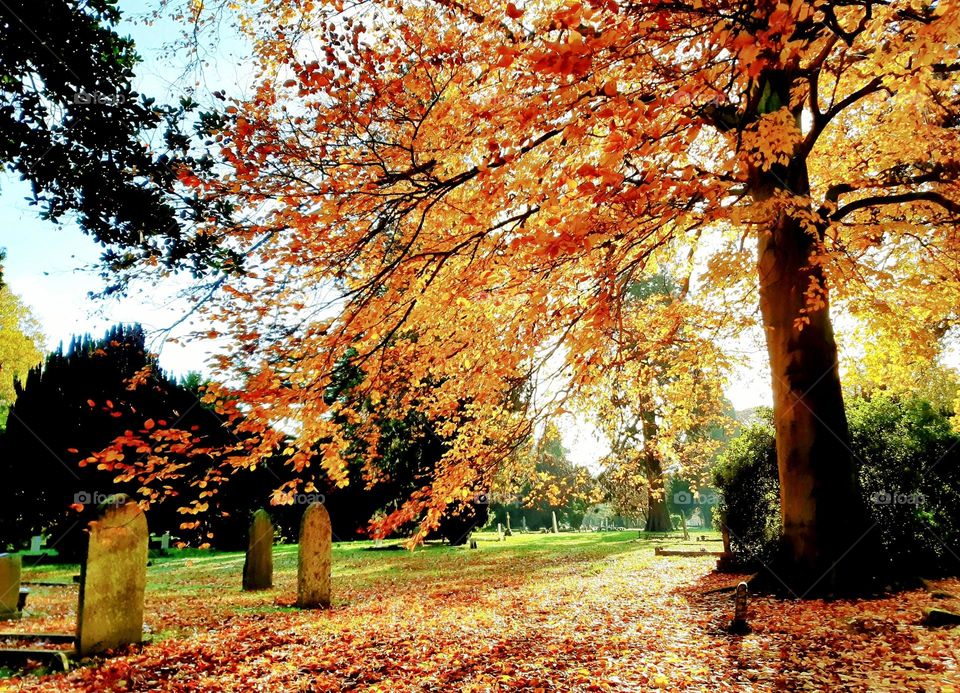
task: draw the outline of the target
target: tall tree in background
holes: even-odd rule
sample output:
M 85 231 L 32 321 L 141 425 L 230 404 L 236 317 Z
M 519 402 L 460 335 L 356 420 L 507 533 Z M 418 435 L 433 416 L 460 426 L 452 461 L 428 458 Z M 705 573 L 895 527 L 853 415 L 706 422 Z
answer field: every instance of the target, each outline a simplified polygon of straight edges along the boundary
M 232 483 L 203 498 L 212 508 L 200 521 L 180 511 L 208 470 L 210 459 L 201 454 L 186 454 L 209 446 L 224 449 L 241 444 L 224 426 L 216 414 L 199 402 L 198 395 L 166 377 L 146 350 L 143 330 L 137 325 L 113 327 L 103 339 L 76 338 L 66 351 L 62 347 L 48 356 L 44 364 L 31 369 L 23 384 L 17 384 L 17 395 L 4 436 L 0 437 L 0 466 L 5 482 L 0 489 L 0 503 L 6 509 L 0 518 L 0 545 L 23 546 L 32 535 L 46 533 L 59 551 L 70 556 L 81 550 L 85 520 L 95 515 L 97 505 L 113 492 L 124 492 L 149 506 L 151 529 L 158 533 L 168 531 L 197 545 L 216 538 L 219 545 L 235 548 L 246 538 L 248 512 L 269 502 L 277 478 L 264 467 L 252 473 L 244 469 Z M 143 430 L 157 431 L 164 439 L 165 474 L 160 481 L 171 497 L 151 492 L 131 477 L 118 479 L 113 465 L 121 460 L 134 465 L 147 452 L 128 445 L 94 464 L 91 455 L 105 448 L 117 437 L 125 438 Z
M 630 287 L 621 318 L 608 338 L 597 378 L 582 394 L 583 408 L 591 414 L 608 441 L 611 451 L 604 463 L 612 467 L 610 481 L 644 478 L 648 502 L 645 529 L 656 533 L 673 529 L 666 497 L 666 467 L 672 467 L 692 479 L 703 477 L 721 442 L 704 432 L 726 425 L 723 387 L 729 364 L 716 342 L 724 334 L 730 335 L 731 320 L 726 326 L 717 325 L 711 314 L 698 313 L 695 306 L 679 307 L 686 297 L 686 289 L 665 276 L 655 275 Z M 658 313 L 670 312 L 684 310 L 685 320 L 658 320 Z
M 140 261 L 203 272 L 211 267 L 230 269 L 239 259 L 215 243 L 212 236 L 190 232 L 191 222 L 228 211 L 221 207 L 207 207 L 177 188 L 178 171 L 183 164 L 205 168 L 204 158 L 190 156 L 191 137 L 183 131 L 184 118 L 197 107 L 188 97 L 165 107 L 134 91 L 132 84 L 138 59 L 133 42 L 115 32 L 121 16 L 116 0 L 7 0 L 0 5 L 3 40 L 0 44 L 0 164 L 32 184 L 33 199 L 47 218 L 56 221 L 74 212 L 82 229 L 106 247 L 104 258 L 111 280 L 122 282 L 122 272 Z M 200 116 L 199 130 L 216 119 L 215 115 Z
M 513 519 L 515 523 L 525 516 L 532 527 L 552 528 L 552 516 L 555 512 L 559 522 L 564 523 L 575 529 L 579 529 L 589 507 L 601 501 L 603 497 L 600 488 L 588 469 L 574 464 L 568 457 L 570 451 L 564 447 L 559 423 L 548 420 L 540 436 L 530 436 L 511 458 L 501 466 L 501 472 L 494 486 L 494 496 L 516 499 L 522 511 Z
M 349 345 L 372 363 L 401 362 L 406 368 L 369 371 L 371 388 L 388 393 L 393 375 L 441 383 L 421 409 L 431 419 L 453 411 L 462 390 L 472 393 L 472 423 L 444 464 L 454 480 L 497 448 L 503 405 L 481 393 L 503 393 L 516 372 L 540 373 L 562 355 L 567 392 L 598 377 L 598 347 L 620 319 L 628 288 L 640 275 L 666 270 L 685 281 L 704 310 L 748 311 L 757 285 L 773 385 L 784 538 L 777 574 L 800 595 L 858 586 L 876 574 L 876 552 L 851 461 L 829 305 L 831 297 L 866 312 L 911 308 L 952 315 L 958 293 L 958 46 L 960 15 L 944 3 L 852 1 L 568 3 L 369 3 L 343 19 L 341 3 L 309 5 L 275 0 L 253 4 L 262 80 L 253 98 L 237 104 L 223 133 L 222 154 L 233 170 L 225 179 L 184 178 L 205 193 L 258 214 L 258 224 L 230 232 L 231 241 L 272 272 L 230 280 L 214 312 L 235 344 L 224 357 L 224 373 L 246 381 L 237 392 L 267 442 L 278 417 L 301 422 L 292 457 L 295 466 L 330 434 L 332 442 L 323 463 L 336 472 L 338 442 L 321 399 L 336 357 Z M 418 339 L 398 345 L 394 336 L 414 324 Z M 658 314 L 657 322 L 685 318 L 680 308 Z

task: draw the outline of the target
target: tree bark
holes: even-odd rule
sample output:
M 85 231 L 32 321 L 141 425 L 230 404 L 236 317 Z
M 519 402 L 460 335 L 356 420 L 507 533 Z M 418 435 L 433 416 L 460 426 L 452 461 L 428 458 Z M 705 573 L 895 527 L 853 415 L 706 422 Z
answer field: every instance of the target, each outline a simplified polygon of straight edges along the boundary
M 643 437 L 644 441 L 643 462 L 648 484 L 648 508 L 645 531 L 652 532 L 667 532 L 673 530 L 666 501 L 662 466 L 653 448 L 653 443 L 657 435 L 657 427 L 655 416 L 648 411 L 643 414 Z
M 761 309 L 771 369 L 783 532 L 782 552 L 771 575 L 799 597 L 860 589 L 877 557 L 851 451 L 838 367 L 837 348 L 829 312 L 828 292 L 822 267 L 816 263 L 819 235 L 804 228 L 798 219 L 784 211 L 775 212 L 767 231 L 760 233 L 758 261 Z M 768 200 L 779 190 L 799 197 L 810 194 L 805 160 L 797 160 L 774 173 L 756 173 L 750 191 L 757 202 Z M 816 286 L 818 305 L 808 303 L 807 291 Z

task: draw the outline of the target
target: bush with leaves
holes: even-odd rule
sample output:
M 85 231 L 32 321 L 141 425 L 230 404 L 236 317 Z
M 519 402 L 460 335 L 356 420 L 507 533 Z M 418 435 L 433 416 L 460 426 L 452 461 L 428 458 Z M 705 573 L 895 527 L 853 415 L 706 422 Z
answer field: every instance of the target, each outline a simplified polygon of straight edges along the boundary
M 883 548 L 896 565 L 912 573 L 935 574 L 960 572 L 960 559 L 956 552 L 960 542 L 960 436 L 951 427 L 950 412 L 935 407 L 923 400 L 904 400 L 881 395 L 854 401 L 848 408 L 852 446 L 860 464 L 860 480 L 875 530 L 879 531 Z
M 740 434 L 731 441 L 719 460 L 714 472 L 714 483 L 721 493 L 718 516 L 724 517 L 730 534 L 731 549 L 736 556 L 745 561 L 767 561 L 775 552 L 780 534 L 779 489 L 772 411 L 768 409 L 761 412 L 756 420 L 743 428 Z
M 859 481 L 870 514 L 871 532 L 878 532 L 882 549 L 894 575 L 918 575 L 955 574 L 960 572 L 960 559 L 953 547 L 960 545 L 960 436 L 951 426 L 951 411 L 940 409 L 921 399 L 902 399 L 879 393 L 871 397 L 853 399 L 847 408 L 853 454 L 858 464 Z M 732 442 L 715 470 L 715 482 L 723 494 L 720 510 L 726 513 L 733 553 L 746 562 L 767 561 L 776 550 L 780 532 L 779 487 L 772 420 L 769 415 L 745 428 Z

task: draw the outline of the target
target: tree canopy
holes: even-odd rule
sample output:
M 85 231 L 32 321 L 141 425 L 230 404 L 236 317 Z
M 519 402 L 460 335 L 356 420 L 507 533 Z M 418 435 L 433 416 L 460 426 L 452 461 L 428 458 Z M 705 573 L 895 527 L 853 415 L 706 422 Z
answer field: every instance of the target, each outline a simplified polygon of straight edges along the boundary
M 460 429 L 432 492 L 433 524 L 449 496 L 487 460 L 506 456 L 520 414 L 503 395 L 532 374 L 559 376 L 533 406 L 537 415 L 592 382 L 620 356 L 604 346 L 621 319 L 628 290 L 641 276 L 667 271 L 685 288 L 685 299 L 649 318 L 654 332 L 696 314 L 753 315 L 757 289 L 771 366 L 785 530 L 783 566 L 808 587 L 846 581 L 841 573 L 871 570 L 865 511 L 849 511 L 859 502 L 829 309 L 831 298 L 882 330 L 905 315 L 906 340 L 931 340 L 930 323 L 952 325 L 957 295 L 958 138 L 957 53 L 960 17 L 944 2 L 658 2 L 404 3 L 382 0 L 345 9 L 341 2 L 304 4 L 275 0 L 239 6 L 257 46 L 259 86 L 251 98 L 233 104 L 218 139 L 229 174 L 184 173 L 180 180 L 201 194 L 238 208 L 251 223 L 227 228 L 211 220 L 209 232 L 250 258 L 251 272 L 225 281 L 210 315 L 232 342 L 221 362 L 224 378 L 243 381 L 237 393 L 264 442 L 260 455 L 281 444 L 275 421 L 298 421 L 290 462 L 300 470 L 319 440 L 329 440 L 322 464 L 335 478 L 342 474 L 341 441 L 329 422 L 340 405 L 322 399 L 337 358 L 350 346 L 369 364 L 367 387 L 374 398 L 390 393 L 399 411 L 411 406 Z M 432 384 L 427 397 L 403 388 L 400 381 Z M 469 399 L 469 420 L 454 414 Z
M 9 408 L 13 404 L 15 397 L 15 382 L 25 380 L 29 370 L 41 362 L 43 355 L 43 339 L 40 326 L 29 310 L 9 288 L 0 283 L 0 430 L 4 426 Z
M 56 221 L 72 213 L 84 231 L 103 244 L 106 275 L 119 287 L 123 272 L 141 261 L 173 267 L 187 267 L 199 273 L 212 268 L 231 269 L 239 259 L 216 247 L 210 236 L 191 232 L 193 221 L 226 211 L 222 208 L 206 208 L 195 198 L 178 189 L 177 178 L 181 165 L 205 168 L 203 156 L 191 153 L 192 133 L 186 130 L 197 104 L 186 97 L 166 106 L 132 88 L 138 59 L 133 40 L 116 33 L 121 14 L 116 0 L 10 0 L 0 5 L 0 22 L 4 38 L 0 50 L 0 163 L 32 185 L 32 201 L 40 207 L 45 218 Z M 215 115 L 209 114 L 197 120 L 200 132 Z

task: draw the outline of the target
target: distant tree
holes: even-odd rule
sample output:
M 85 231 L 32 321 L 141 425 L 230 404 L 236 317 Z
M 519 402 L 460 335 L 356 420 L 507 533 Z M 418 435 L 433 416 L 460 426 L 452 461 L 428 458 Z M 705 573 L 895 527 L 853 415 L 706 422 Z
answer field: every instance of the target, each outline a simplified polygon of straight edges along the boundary
M 9 288 L 0 283 L 0 430 L 4 427 L 9 409 L 15 397 L 14 383 L 18 379 L 24 379 L 30 369 L 41 362 L 43 358 L 41 328 L 29 310 Z
M 324 476 L 314 479 L 312 485 L 324 490 L 335 534 L 344 540 L 366 535 L 372 530 L 376 536 L 395 534 L 408 535 L 418 528 L 420 518 L 403 513 L 404 502 L 432 480 L 438 464 L 455 437 L 443 437 L 435 423 L 412 407 L 403 418 L 384 416 L 378 397 L 365 388 L 365 372 L 356 362 L 356 352 L 351 350 L 338 362 L 333 381 L 325 396 L 330 405 L 339 403 L 362 412 L 362 419 L 341 415 L 336 418 L 350 443 L 343 453 L 347 473 L 353 482 L 346 486 L 339 486 Z M 475 483 L 469 493 L 449 501 L 435 533 L 453 544 L 463 544 L 473 529 L 484 524 L 488 511 L 484 483 Z M 360 430 L 371 426 L 377 429 L 376 446 L 370 445 Z M 429 392 L 427 386 L 420 390 L 422 397 Z M 376 518 L 380 520 L 372 528 L 371 523 Z
M 648 482 L 644 471 L 636 466 L 633 461 L 611 456 L 598 477 L 598 482 L 607 501 L 616 515 L 637 519 L 645 526 L 650 506 L 648 494 Z
M 119 491 L 142 500 L 148 507 L 148 519 L 152 532 L 168 531 L 194 544 L 203 544 L 219 534 L 221 541 L 237 546 L 237 538 L 245 535 L 248 512 L 269 502 L 270 490 L 277 482 L 266 469 L 239 472 L 235 480 L 204 500 L 214 506 L 200 523 L 180 512 L 181 498 L 191 498 L 207 470 L 204 456 L 186 456 L 186 448 L 208 445 L 227 447 L 237 442 L 213 412 L 200 404 L 194 393 L 178 385 L 159 370 L 155 359 L 145 349 L 143 330 L 138 325 L 113 327 L 103 339 L 75 338 L 67 349 L 60 348 L 48 356 L 44 364 L 30 370 L 23 385 L 17 384 L 17 396 L 5 434 L 0 439 L 0 470 L 6 482 L 0 487 L 0 544 L 22 546 L 33 534 L 46 533 L 62 554 L 74 556 L 82 544 L 82 529 L 100 499 Z M 142 484 L 130 477 L 118 479 L 109 459 L 93 463 L 93 454 L 137 430 L 172 431 L 164 456 L 168 474 L 161 481 L 172 493 L 167 498 L 143 492 Z M 111 454 L 131 462 L 147 457 L 142 449 L 129 447 Z
M 568 456 L 569 452 L 563 445 L 561 433 L 556 423 L 549 421 L 540 437 L 530 436 L 519 449 L 511 464 L 506 465 L 498 478 L 496 496 L 502 495 L 516 500 L 520 510 L 519 516 L 512 517 L 512 521 L 521 521 L 524 517 L 531 528 L 552 526 L 552 513 L 557 513 L 558 521 L 576 528 L 580 527 L 589 507 L 602 499 L 602 492 L 589 470 L 573 463 Z
M 609 442 L 610 453 L 603 462 L 610 470 L 605 481 L 620 501 L 646 499 L 646 531 L 663 532 L 672 528 L 667 499 L 668 468 L 682 468 L 688 478 L 698 479 L 715 457 L 730 419 L 730 407 L 721 390 L 729 364 L 715 343 L 720 327 L 692 306 L 684 306 L 687 286 L 662 273 L 630 285 L 620 321 L 611 329 L 603 349 L 595 357 L 599 376 L 583 396 L 584 404 Z M 682 309 L 687 315 L 688 321 L 666 321 L 661 329 L 651 329 L 651 318 Z M 630 482 L 643 485 L 632 495 L 623 485 Z

